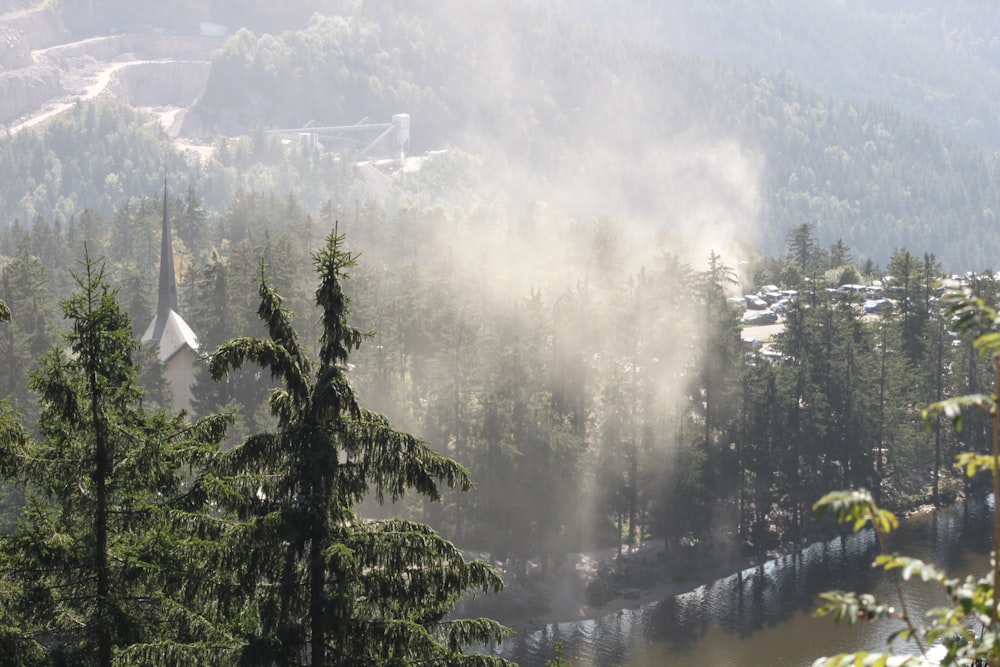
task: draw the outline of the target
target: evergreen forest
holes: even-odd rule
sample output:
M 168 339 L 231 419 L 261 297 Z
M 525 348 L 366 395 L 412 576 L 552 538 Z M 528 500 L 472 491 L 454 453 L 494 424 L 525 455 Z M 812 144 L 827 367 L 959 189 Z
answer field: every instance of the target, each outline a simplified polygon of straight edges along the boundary
M 885 80 L 863 77 L 862 92 L 827 86 L 809 58 L 792 73 L 707 50 L 671 48 L 669 22 L 688 10 L 623 3 L 647 21 L 645 34 L 625 36 L 604 1 L 576 15 L 569 3 L 293 0 L 279 13 L 265 3 L 214 2 L 209 17 L 229 30 L 211 54 L 205 89 L 183 114 L 182 137 L 125 99 L 78 100 L 47 121 L 0 137 L 0 645 L 23 665 L 505 665 L 509 661 L 481 651 L 512 632 L 500 622 L 544 609 L 545 601 L 507 601 L 500 589 L 531 584 L 574 552 L 663 540 L 666 568 L 679 577 L 786 552 L 839 529 L 810 510 L 824 490 L 866 488 L 880 506 L 902 512 L 949 503 L 983 489 L 953 463 L 957 452 L 989 452 L 993 428 L 986 416 L 968 415 L 960 432 L 921 416 L 930 403 L 991 391 L 994 370 L 970 345 L 984 331 L 957 330 L 940 303 L 946 282 L 960 284 L 993 308 L 1000 302 L 996 109 L 929 117 L 916 99 L 901 92 L 899 106 L 873 93 Z M 199 353 L 189 410 L 175 411 L 156 347 L 137 338 L 156 315 L 163 216 L 172 231 L 179 311 L 198 335 Z M 128 30 L 187 35 L 186 4 L 94 1 L 0 4 L 0 12 L 53 12 L 71 39 L 85 41 Z M 407 155 L 380 158 L 290 139 L 278 129 L 387 119 L 402 112 L 414 119 Z M 785 291 L 775 326 L 757 329 L 744 321 L 744 296 Z M 737 3 L 722 35 L 762 20 L 750 3 Z M 967 46 L 984 68 L 992 62 L 972 33 Z M 903 16 L 899 3 L 880 3 L 879 16 Z M 199 160 L 183 150 L 181 139 L 206 150 Z M 790 14 L 786 30 L 816 17 Z

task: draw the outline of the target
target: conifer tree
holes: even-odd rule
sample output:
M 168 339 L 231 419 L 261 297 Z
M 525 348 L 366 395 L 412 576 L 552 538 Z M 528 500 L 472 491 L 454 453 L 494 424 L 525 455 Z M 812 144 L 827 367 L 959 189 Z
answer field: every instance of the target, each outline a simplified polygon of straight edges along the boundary
M 797 267 L 802 275 L 811 275 L 822 267 L 822 260 L 823 252 L 815 237 L 816 224 L 814 220 L 796 226 L 788 232 L 786 241 L 787 251 L 787 261 Z
M 9 298 L 8 306 L 18 313 L 18 318 L 0 331 L 0 397 L 8 397 L 25 417 L 26 424 L 34 422 L 34 402 L 29 395 L 27 372 L 33 360 L 38 359 L 52 341 L 52 315 L 47 272 L 43 263 L 34 254 L 30 237 L 25 236 L 19 242 L 15 253 L 0 271 L 0 289 Z
M 697 354 L 698 372 L 697 380 L 690 389 L 701 413 L 704 437 L 704 445 L 710 473 L 714 477 L 706 481 L 714 492 L 720 492 L 725 488 L 731 488 L 722 478 L 729 470 L 722 465 L 724 451 L 720 442 L 720 434 L 730 425 L 735 404 L 733 396 L 737 390 L 738 367 L 742 359 L 740 343 L 740 322 L 737 314 L 725 301 L 726 284 L 736 284 L 733 270 L 722 263 L 720 256 L 713 251 L 709 255 L 709 268 L 700 275 L 699 306 L 703 308 L 702 333 Z
M 7 530 L 13 525 L 13 521 L 23 502 L 23 495 L 22 490 L 19 486 L 10 484 L 0 484 L 0 531 Z M 21 427 L 16 414 L 8 406 L 9 398 L 0 394 L 0 448 L 7 448 L 14 439 L 22 435 Z M 11 311 L 4 301 L 0 299 L 0 322 L 11 322 Z M 0 458 L 0 476 L 5 475 L 9 462 Z M 4 620 L 0 612 L 0 633 L 4 633 L 3 626 Z M 0 331 L 0 341 L 6 333 L 3 329 L 10 329 L 4 326 Z
M 6 581 L 0 580 L 0 653 L 13 664 L 28 666 L 43 664 L 44 656 L 38 645 L 27 637 L 16 612 L 9 603 L 12 589 Z M 0 475 L 6 477 L 12 468 L 13 459 L 8 453 L 24 445 L 26 435 L 15 413 L 10 409 L 6 399 L 0 399 Z M 0 299 L 0 322 L 9 322 L 12 314 L 4 301 Z
M 250 362 L 260 365 L 282 384 L 270 394 L 269 405 L 278 423 L 276 431 L 254 435 L 225 455 L 217 471 L 226 491 L 219 494 L 220 506 L 237 513 L 244 520 L 229 534 L 241 589 L 238 594 L 256 625 L 242 625 L 245 643 L 241 665 L 371 665 L 396 664 L 455 665 L 508 665 L 501 658 L 462 654 L 466 643 L 497 641 L 509 631 L 491 620 L 444 620 L 462 594 L 473 589 L 498 590 L 503 584 L 498 574 L 482 562 L 466 562 L 458 549 L 425 525 L 400 519 L 362 520 L 354 511 L 366 494 L 397 499 L 409 488 L 433 500 L 438 498 L 440 482 L 467 490 L 472 484 L 464 468 L 433 451 L 414 436 L 395 430 L 384 417 L 360 407 L 347 377 L 347 360 L 366 335 L 348 324 L 348 300 L 340 284 L 357 259 L 344 249 L 344 237 L 334 232 L 313 258 L 320 282 L 315 295 L 322 317 L 318 360 L 304 350 L 280 297 L 262 274 L 258 314 L 268 329 L 267 338 L 237 338 L 224 343 L 211 355 L 210 368 L 216 380 Z
M 195 580 L 203 562 L 192 562 L 173 518 L 190 506 L 183 482 L 187 467 L 199 464 L 221 436 L 221 420 L 214 418 L 191 425 L 165 413 L 147 414 L 143 408 L 133 356 L 138 348 L 129 321 L 99 266 L 87 256 L 74 294 L 61 305 L 72 326 L 62 342 L 43 357 L 30 382 L 40 397 L 39 442 L 30 442 L 22 437 L 3 438 L 0 456 L 3 477 L 24 484 L 29 491 L 26 507 L 14 533 L 0 538 L 0 550 L 5 560 L 4 609 L 17 620 L 16 641 L 52 664 L 111 666 L 115 654 L 139 645 L 156 647 L 142 655 L 141 664 L 176 664 L 179 651 L 198 664 L 213 664 L 220 654 L 215 647 L 224 642 L 203 620 L 202 601 L 176 593 Z

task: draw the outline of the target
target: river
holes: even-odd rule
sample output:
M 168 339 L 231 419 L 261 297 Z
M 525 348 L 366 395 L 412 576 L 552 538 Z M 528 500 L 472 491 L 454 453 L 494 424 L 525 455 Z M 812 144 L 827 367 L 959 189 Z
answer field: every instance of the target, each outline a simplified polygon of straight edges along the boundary
M 873 533 L 869 530 L 809 546 L 801 551 L 730 576 L 684 594 L 594 620 L 559 624 L 506 640 L 499 653 L 526 667 L 542 667 L 554 654 L 556 642 L 563 642 L 563 654 L 576 667 L 762 667 L 800 667 L 810 665 L 817 657 L 860 650 L 884 651 L 886 639 L 896 627 L 883 623 L 835 624 L 831 618 L 815 618 L 819 592 L 835 589 L 874 592 L 879 600 L 898 605 L 889 577 L 869 566 L 878 551 Z M 933 562 L 953 576 L 983 573 L 988 569 L 993 502 L 991 497 L 907 518 L 892 538 L 892 551 Z M 912 618 L 922 616 L 927 609 L 947 604 L 939 586 L 906 581 L 905 594 Z M 915 653 L 915 648 L 899 645 L 897 651 Z

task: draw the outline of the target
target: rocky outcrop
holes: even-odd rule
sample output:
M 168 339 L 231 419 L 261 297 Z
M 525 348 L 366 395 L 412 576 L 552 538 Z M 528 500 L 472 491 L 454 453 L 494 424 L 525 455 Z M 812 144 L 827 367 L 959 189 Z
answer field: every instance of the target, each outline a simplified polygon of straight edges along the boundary
M 0 123 L 7 123 L 28 112 L 42 106 L 49 100 L 63 93 L 59 71 L 52 66 L 32 66 L 0 74 Z
M 109 61 L 122 53 L 121 42 L 121 36 L 112 36 L 108 37 L 96 37 L 77 42 L 50 47 L 37 54 L 37 58 L 62 69 L 69 69 L 77 66 L 82 62 Z
M 223 39 L 191 34 L 172 34 L 155 25 L 137 26 L 131 31 L 95 36 L 72 42 L 60 15 L 50 9 L 32 9 L 0 14 L 0 124 L 9 124 L 28 115 L 70 104 L 73 99 L 90 99 L 99 95 L 111 95 L 137 106 L 188 106 L 201 94 L 207 82 L 210 54 L 222 45 Z M 97 5 L 93 2 L 64 4 L 63 9 L 70 13 L 92 11 Z M 195 1 L 191 1 L 186 21 L 201 16 Z M 125 14 L 104 18 L 125 20 Z
M 223 45 L 221 39 L 192 36 L 160 35 L 151 33 L 132 33 L 89 38 L 78 42 L 48 48 L 39 56 L 50 63 L 63 68 L 71 67 L 73 63 L 86 59 L 101 61 L 122 60 L 141 60 L 165 58 L 178 58 L 194 60 L 208 59 L 213 51 Z
M 77 39 L 90 35 L 140 31 L 161 30 L 177 34 L 199 35 L 199 21 L 216 21 L 213 6 L 218 3 L 201 0 L 172 0 L 168 2 L 148 0 L 92 0 L 88 2 L 65 3 L 61 13 Z
M 122 52 L 130 52 L 135 54 L 138 59 L 174 58 L 192 60 L 208 60 L 213 52 L 222 47 L 225 39 L 212 37 L 150 34 L 133 34 L 122 36 Z
M 129 65 L 117 71 L 119 95 L 130 104 L 134 106 L 189 106 L 204 91 L 210 68 L 210 63 L 206 61 L 169 61 L 165 62 L 142 62 Z
M 68 41 L 70 37 L 59 15 L 49 7 L 40 9 L 14 12 L 0 15 L 0 26 L 9 30 L 18 31 L 23 35 L 29 50 L 35 50 L 44 48 Z
M 13 29 L 0 24 L 0 71 L 25 67 L 31 65 L 31 55 L 29 46 L 23 31 Z

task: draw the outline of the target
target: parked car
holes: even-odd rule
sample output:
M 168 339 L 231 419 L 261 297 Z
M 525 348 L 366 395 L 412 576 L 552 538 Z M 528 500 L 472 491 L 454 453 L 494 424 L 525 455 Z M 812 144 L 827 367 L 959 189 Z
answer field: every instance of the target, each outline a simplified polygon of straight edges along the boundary
M 776 313 L 782 313 L 786 312 L 790 309 L 792 305 L 792 301 L 787 298 L 782 298 L 777 301 L 770 306 L 771 310 Z
M 797 290 L 781 290 L 780 293 L 781 297 L 790 301 L 796 301 L 798 297 L 798 293 Z
M 781 298 L 780 292 L 775 285 L 767 285 L 762 287 L 758 294 L 759 298 L 763 300 L 769 305 L 771 305 Z
M 777 365 L 786 358 L 785 355 L 771 348 L 764 348 L 761 352 L 761 356 L 766 359 L 772 364 Z
M 866 313 L 878 313 L 891 311 L 893 307 L 893 303 L 888 299 L 873 299 L 865 302 L 864 307 Z
M 778 321 L 778 315 L 770 310 L 763 310 L 748 314 L 744 318 L 744 324 L 757 326 L 755 325 L 773 324 Z
M 748 294 L 744 296 L 746 307 L 751 310 L 763 310 L 767 309 L 768 305 L 764 300 L 757 296 L 752 294 Z

